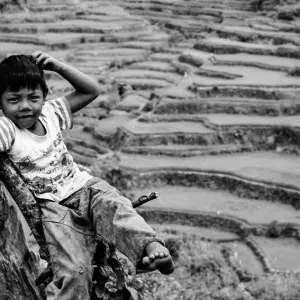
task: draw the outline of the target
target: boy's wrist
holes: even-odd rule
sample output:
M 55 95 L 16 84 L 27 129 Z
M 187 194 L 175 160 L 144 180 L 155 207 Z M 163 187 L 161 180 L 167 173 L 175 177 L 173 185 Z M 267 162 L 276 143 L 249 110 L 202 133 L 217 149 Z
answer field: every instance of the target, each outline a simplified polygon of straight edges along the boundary
M 54 68 L 53 72 L 54 71 L 60 74 L 67 70 L 68 66 L 67 64 L 62 61 L 57 60 L 57 62 L 55 64 Z

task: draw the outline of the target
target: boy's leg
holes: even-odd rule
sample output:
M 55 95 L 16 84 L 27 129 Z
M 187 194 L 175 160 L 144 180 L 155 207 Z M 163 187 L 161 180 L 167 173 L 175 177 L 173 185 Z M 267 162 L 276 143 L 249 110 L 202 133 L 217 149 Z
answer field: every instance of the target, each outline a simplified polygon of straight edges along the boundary
M 50 201 L 44 200 L 39 203 L 43 214 L 43 226 L 46 240 L 49 250 L 51 258 L 51 262 L 54 273 L 54 277 L 53 281 L 57 289 L 55 296 L 51 295 L 49 289 L 49 298 L 52 300 L 71 300 L 75 299 L 82 300 L 88 300 L 92 286 L 92 276 L 93 272 L 92 265 L 92 260 L 94 253 L 95 245 L 94 236 L 94 232 L 89 230 L 89 222 L 85 214 L 78 210 L 72 210 L 57 203 Z
M 142 262 L 142 258 L 144 255 L 148 255 L 146 246 L 153 242 L 157 242 L 161 243 L 160 251 L 164 248 L 167 254 L 166 257 L 161 257 L 155 256 L 156 260 L 162 259 L 168 264 L 168 268 L 173 268 L 173 263 L 168 251 L 163 245 L 164 243 L 161 239 L 157 237 L 154 231 L 136 211 L 132 206 L 131 201 L 121 195 L 119 191 L 103 180 L 99 179 L 90 185 L 90 213 L 96 233 L 96 237 L 107 239 L 116 246 L 118 250 L 127 256 L 133 263 L 135 267 Z M 154 248 L 153 255 L 156 251 Z M 166 271 L 166 273 L 170 273 L 170 271 Z M 151 261 L 153 257 L 151 254 Z

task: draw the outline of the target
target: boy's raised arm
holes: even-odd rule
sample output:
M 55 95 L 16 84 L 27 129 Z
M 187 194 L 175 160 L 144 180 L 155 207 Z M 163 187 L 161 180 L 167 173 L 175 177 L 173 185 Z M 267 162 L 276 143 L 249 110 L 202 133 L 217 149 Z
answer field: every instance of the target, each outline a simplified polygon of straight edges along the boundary
M 99 95 L 100 91 L 100 87 L 96 81 L 87 75 L 78 70 L 71 66 L 63 62 L 56 59 L 48 54 L 41 51 L 35 51 L 32 55 L 36 62 L 43 70 L 48 70 L 56 72 L 68 81 L 76 90 L 70 94 L 66 96 L 66 98 L 70 105 L 71 110 L 72 114 L 81 109 L 91 102 Z

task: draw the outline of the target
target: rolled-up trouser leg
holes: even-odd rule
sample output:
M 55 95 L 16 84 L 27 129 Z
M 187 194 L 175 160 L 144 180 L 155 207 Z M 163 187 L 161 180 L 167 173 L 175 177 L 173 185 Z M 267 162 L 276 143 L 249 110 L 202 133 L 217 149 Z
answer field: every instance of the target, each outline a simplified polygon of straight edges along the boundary
M 52 300 L 85 300 L 89 299 L 92 286 L 92 276 L 93 272 L 92 265 L 92 261 L 95 247 L 94 234 L 86 225 L 89 221 L 85 215 L 79 210 L 72 210 L 57 203 L 50 201 L 44 200 L 39 203 L 43 213 L 43 224 L 45 236 L 51 259 L 51 263 L 54 273 L 54 277 L 53 282 L 57 289 L 55 295 L 49 291 L 49 298 Z
M 153 230 L 137 212 L 132 206 L 131 201 L 121 195 L 117 189 L 107 183 L 106 181 L 100 179 L 89 187 L 90 193 L 90 213 L 96 233 L 96 237 L 103 237 L 116 246 L 118 250 L 128 257 L 136 267 L 140 261 L 146 245 L 153 241 L 158 241 L 164 244 L 162 240 L 156 236 L 156 234 Z

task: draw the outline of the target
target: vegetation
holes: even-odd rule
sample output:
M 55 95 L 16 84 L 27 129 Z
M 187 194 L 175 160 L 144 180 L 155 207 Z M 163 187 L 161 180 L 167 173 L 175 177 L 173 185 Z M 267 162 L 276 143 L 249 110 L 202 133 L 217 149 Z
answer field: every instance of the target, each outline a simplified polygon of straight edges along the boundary
M 255 11 L 262 11 L 266 12 L 275 11 L 275 15 L 279 20 L 292 21 L 297 17 L 300 17 L 300 5 L 298 1 L 296 0 L 253 0 L 251 3 L 252 10 Z
M 291 69 L 290 70 L 288 73 L 289 76 L 298 77 L 300 77 L 300 67 L 295 67 Z
M 277 18 L 281 20 L 292 21 L 297 17 L 300 17 L 300 6 L 298 5 L 292 5 L 290 6 L 284 6 L 279 8 L 277 14 Z
M 24 0 L 0 0 L 0 13 L 3 12 L 7 11 L 11 11 L 22 10 L 27 11 L 27 7 Z
M 291 275 L 285 276 L 280 274 L 268 275 L 258 278 L 252 274 L 244 279 L 240 278 L 237 271 L 232 269 L 228 264 L 223 254 L 225 249 L 230 255 L 235 264 L 242 272 L 247 273 L 245 268 L 238 259 L 233 258 L 234 256 L 231 250 L 226 246 L 212 242 L 205 242 L 198 236 L 169 229 L 162 226 L 156 231 L 163 236 L 174 258 L 176 266 L 175 272 L 171 275 L 166 277 L 155 272 L 141 276 L 148 285 L 153 298 L 159 300 L 187 299 L 194 300 L 204 299 L 209 300 L 246 300 L 250 299 L 263 300 L 271 299 L 274 300 L 296 300 L 300 292 L 299 278 L 295 275 Z
M 196 67 L 201 67 L 203 64 L 204 63 L 202 59 L 198 58 L 195 57 L 189 54 L 183 54 L 179 56 L 178 60 L 183 63 L 186 63 L 192 65 Z

